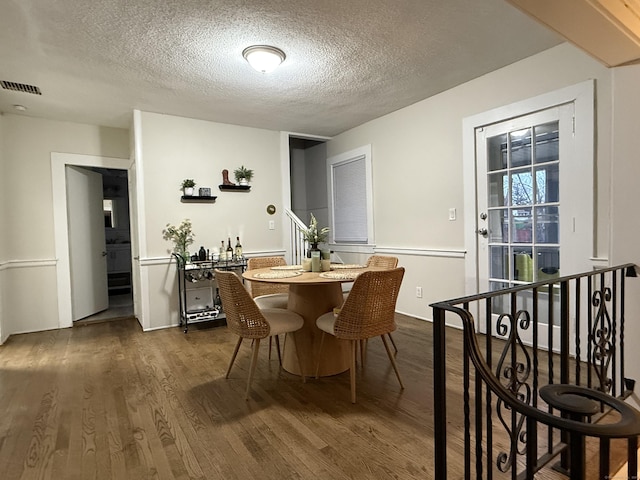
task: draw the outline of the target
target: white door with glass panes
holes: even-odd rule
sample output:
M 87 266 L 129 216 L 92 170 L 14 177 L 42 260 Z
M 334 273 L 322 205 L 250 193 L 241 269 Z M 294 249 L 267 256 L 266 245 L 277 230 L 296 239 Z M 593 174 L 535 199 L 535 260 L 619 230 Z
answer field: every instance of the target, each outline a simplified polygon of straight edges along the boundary
M 480 291 L 494 291 L 528 283 L 548 280 L 564 275 L 565 260 L 572 251 L 563 242 L 572 237 L 573 214 L 564 207 L 572 203 L 568 196 L 563 195 L 562 183 L 570 181 L 571 174 L 562 163 L 571 156 L 573 139 L 573 104 L 567 104 L 477 129 L 476 136 L 478 211 L 478 264 Z M 558 332 L 559 310 L 559 298 L 557 288 L 543 289 L 539 292 L 539 337 L 547 339 L 549 323 L 548 302 L 552 300 L 553 310 L 554 337 Z M 532 303 L 531 292 L 522 292 L 518 297 L 518 309 L 525 309 L 531 312 Z M 494 301 L 494 311 L 498 313 L 509 312 L 508 299 L 501 297 Z

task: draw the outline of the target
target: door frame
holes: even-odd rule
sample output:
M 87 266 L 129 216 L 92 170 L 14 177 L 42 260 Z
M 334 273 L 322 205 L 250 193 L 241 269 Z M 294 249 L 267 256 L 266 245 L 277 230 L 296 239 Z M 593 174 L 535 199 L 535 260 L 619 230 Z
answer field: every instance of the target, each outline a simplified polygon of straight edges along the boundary
M 593 167 L 588 170 L 588 178 L 584 178 L 584 183 L 595 186 L 595 80 L 591 79 L 583 82 L 525 100 L 477 114 L 463 119 L 463 167 L 464 207 L 464 238 L 467 254 L 465 258 L 465 294 L 470 295 L 479 293 L 478 248 L 478 219 L 476 179 L 477 175 L 476 162 L 476 129 L 546 109 L 569 103 L 575 104 L 575 121 L 580 123 L 580 128 L 576 128 L 574 133 L 576 150 L 573 154 L 588 161 Z M 584 252 L 579 254 L 587 261 L 595 255 L 595 221 L 583 242 Z M 592 187 L 588 192 L 593 196 L 590 200 L 592 215 L 595 210 L 595 200 Z
M 85 167 L 98 167 L 128 170 L 131 163 L 131 159 L 78 154 L 51 152 L 53 212 L 56 261 L 58 311 L 58 328 L 67 328 L 73 326 L 72 313 L 72 300 L 69 249 L 68 218 L 65 169 L 67 165 Z

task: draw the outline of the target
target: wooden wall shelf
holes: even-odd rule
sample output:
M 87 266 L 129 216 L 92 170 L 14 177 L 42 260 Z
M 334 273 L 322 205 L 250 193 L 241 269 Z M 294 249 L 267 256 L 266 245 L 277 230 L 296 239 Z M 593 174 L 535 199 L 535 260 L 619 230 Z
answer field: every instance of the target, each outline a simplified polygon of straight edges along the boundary
M 251 187 L 250 185 L 225 185 L 221 184 L 220 186 L 219 184 L 219 189 L 223 191 L 227 190 L 230 191 L 249 191 Z
M 208 197 L 200 196 L 183 196 L 185 195 L 181 196 L 181 202 L 202 203 L 211 203 L 215 201 L 217 197 L 215 196 L 206 196 Z

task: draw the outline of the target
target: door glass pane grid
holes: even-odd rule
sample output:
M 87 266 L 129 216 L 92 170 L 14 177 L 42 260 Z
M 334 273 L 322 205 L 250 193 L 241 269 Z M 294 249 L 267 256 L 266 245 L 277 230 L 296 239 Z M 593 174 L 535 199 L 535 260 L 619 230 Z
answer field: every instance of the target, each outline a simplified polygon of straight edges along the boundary
M 488 139 L 489 168 L 488 179 L 488 213 L 490 268 L 489 272 L 492 289 L 553 278 L 559 276 L 559 147 L 558 122 L 552 122 L 514 131 Z

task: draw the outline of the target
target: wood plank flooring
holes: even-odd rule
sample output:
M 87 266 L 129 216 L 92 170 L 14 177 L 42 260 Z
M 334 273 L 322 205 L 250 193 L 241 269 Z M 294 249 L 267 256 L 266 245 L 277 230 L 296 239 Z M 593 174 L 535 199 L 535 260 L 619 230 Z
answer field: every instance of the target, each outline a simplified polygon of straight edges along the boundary
M 135 320 L 122 320 L 66 329 L 12 336 L 0 350 L 0 476 L 3 480 L 24 479 L 335 479 L 432 478 L 431 324 L 399 315 L 400 328 L 393 336 L 400 349 L 397 359 L 407 389 L 401 391 L 379 338 L 369 342 L 366 368 L 358 371 L 358 404 L 350 404 L 349 373 L 303 382 L 299 378 L 279 369 L 275 350 L 270 361 L 264 344 L 249 401 L 244 400 L 250 348 L 243 345 L 229 380 L 223 379 L 236 338 L 225 328 L 191 328 L 186 335 L 178 328 L 143 333 Z
M 178 328 L 143 333 L 134 319 L 92 324 L 81 327 L 12 336 L 0 349 L 0 480 L 132 479 L 353 479 L 433 479 L 432 324 L 397 314 L 398 329 L 393 335 L 399 350 L 396 358 L 406 389 L 401 391 L 380 339 L 370 339 L 365 368 L 358 368 L 357 385 L 358 404 L 350 404 L 349 372 L 331 377 L 302 380 L 279 369 L 275 350 L 270 361 L 264 341 L 250 399 L 244 400 L 250 353 L 249 341 L 243 344 L 229 379 L 223 378 L 237 338 L 224 327 L 206 329 L 194 324 L 186 335 Z M 448 479 L 463 479 L 461 364 L 461 332 L 452 329 L 447 335 L 448 371 Z M 540 472 L 539 478 L 561 478 L 557 474 Z M 502 442 L 496 429 L 496 443 Z

